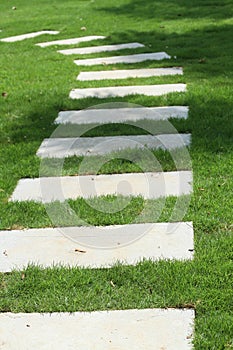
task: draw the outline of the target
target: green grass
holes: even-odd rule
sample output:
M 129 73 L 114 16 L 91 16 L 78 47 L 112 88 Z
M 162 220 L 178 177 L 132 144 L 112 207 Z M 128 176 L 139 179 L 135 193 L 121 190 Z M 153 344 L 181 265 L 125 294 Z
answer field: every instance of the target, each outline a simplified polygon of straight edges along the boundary
M 12 44 L 0 42 L 0 93 L 6 92 L 8 96 L 0 96 L 0 228 L 4 230 L 22 227 L 44 227 L 53 225 L 43 205 L 36 203 L 7 203 L 20 177 L 39 177 L 41 165 L 35 154 L 43 139 L 50 136 L 57 128 L 52 124 L 60 110 L 88 108 L 102 103 L 125 102 L 146 106 L 187 105 L 191 108 L 187 121 L 172 120 L 174 127 L 180 132 L 192 132 L 192 145 L 190 151 L 194 176 L 194 193 L 184 220 L 193 220 L 195 232 L 195 259 L 191 262 L 142 262 L 137 267 L 116 266 L 108 270 L 91 270 L 56 268 L 46 269 L 30 266 L 24 271 L 25 279 L 21 278 L 22 272 L 16 271 L 9 274 L 0 274 L 0 310 L 17 312 L 98 310 L 155 307 L 194 307 L 196 311 L 194 350 L 224 350 L 233 348 L 232 285 L 232 230 L 233 118 L 232 23 L 232 2 L 228 0 L 217 1 L 149 0 L 145 3 L 139 0 L 51 1 L 37 1 L 15 0 L 13 4 L 6 2 L 0 4 L 1 19 L 0 38 L 46 29 L 62 31 L 56 36 L 44 36 Z M 183 66 L 184 76 L 96 82 L 79 82 L 75 79 L 80 71 L 125 68 L 123 65 L 87 67 L 82 69 L 73 63 L 73 59 L 81 56 L 64 56 L 55 52 L 66 46 L 43 48 L 33 45 L 39 42 L 86 35 L 106 35 L 107 39 L 79 45 L 83 46 L 121 43 L 138 41 L 145 44 L 145 48 L 94 55 L 86 55 L 81 57 L 113 56 L 130 53 L 165 51 L 174 58 L 170 60 L 129 65 L 129 68 Z M 125 209 L 115 215 L 101 214 L 92 208 L 83 200 L 69 201 L 70 206 L 88 223 L 98 225 L 122 224 L 133 222 L 169 221 L 174 207 L 175 198 L 168 198 L 159 217 L 161 201 L 145 201 L 140 198 L 134 198 Z M 161 97 L 131 96 L 126 98 L 70 100 L 68 96 L 71 88 L 136 84 L 160 84 L 184 82 L 188 84 L 188 91 L 184 94 L 176 93 Z M 99 169 L 98 173 L 115 173 L 140 171 L 140 165 L 151 171 L 158 169 L 155 164 L 133 152 L 125 151 L 120 158 L 110 161 Z M 117 125 L 101 126 L 85 133 L 85 128 L 79 128 L 76 132 L 90 136 L 115 135 L 145 133 L 133 125 L 122 126 Z M 79 173 L 83 158 L 73 157 L 65 160 L 62 175 L 74 175 Z M 155 155 L 164 171 L 174 170 L 175 166 L 171 157 L 167 152 L 155 151 Z M 56 174 L 56 160 L 50 160 L 42 170 L 48 176 Z M 101 161 L 102 157 L 92 157 L 86 165 L 86 173 L 90 172 L 90 165 L 97 166 Z M 94 204 L 112 202 L 115 198 L 110 196 L 99 200 L 93 199 Z M 72 136 L 70 127 L 64 127 L 61 136 Z M 153 130 L 162 131 L 164 126 L 160 123 L 153 126 Z M 134 162 L 122 159 L 130 154 Z M 64 217 L 65 223 L 70 225 L 70 217 Z M 85 25 L 86 31 L 79 30 Z M 115 289 L 109 282 L 114 281 Z

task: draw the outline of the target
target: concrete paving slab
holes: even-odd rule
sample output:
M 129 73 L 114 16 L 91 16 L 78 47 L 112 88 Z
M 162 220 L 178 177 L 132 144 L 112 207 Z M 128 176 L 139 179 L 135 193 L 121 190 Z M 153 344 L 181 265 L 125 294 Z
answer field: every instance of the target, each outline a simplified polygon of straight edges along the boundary
M 160 135 L 140 135 L 118 136 L 96 137 L 59 138 L 55 138 L 45 139 L 42 143 L 37 152 L 37 156 L 41 158 L 63 158 L 76 155 L 77 156 L 100 155 L 108 154 L 108 153 L 120 151 L 127 148 L 134 149 L 142 149 L 144 148 L 170 150 L 189 146 L 191 142 L 191 134 L 164 134 Z
M 41 31 L 29 33 L 21 35 L 14 36 L 1 39 L 0 41 L 5 42 L 14 42 L 21 41 L 27 39 L 33 38 L 41 35 L 46 34 L 54 35 L 59 34 L 59 31 L 52 31 L 46 30 L 48 31 Z
M 124 86 L 108 87 L 96 88 L 92 88 L 74 89 L 70 91 L 69 98 L 74 99 L 91 98 L 89 97 L 98 98 L 121 97 L 123 97 L 130 95 L 140 94 L 148 96 L 159 96 L 174 92 L 186 92 L 186 84 L 162 84 L 160 85 L 156 85 Z
M 67 111 L 63 111 L 59 112 L 58 116 L 55 121 L 55 124 L 87 124 L 96 123 L 100 124 L 111 123 L 119 123 L 129 121 L 135 122 L 139 120 L 145 120 L 143 119 L 154 120 L 166 120 L 170 118 L 180 118 L 187 119 L 188 115 L 189 107 L 185 106 L 169 106 L 167 107 L 153 107 L 147 108 L 141 107 L 135 108 L 99 109 L 73 110 Z
M 162 52 L 158 52 L 156 53 L 152 53 L 136 54 L 123 56 L 105 57 L 89 59 L 85 59 L 75 60 L 74 63 L 79 66 L 88 66 L 106 64 L 106 65 L 110 64 L 125 63 L 134 63 L 143 62 L 149 60 L 158 60 L 169 59 L 172 57 L 167 54 L 168 53 Z
M 47 314 L 31 313 L 24 314 L 2 313 L 0 316 L 1 350 L 27 350 L 31 349 L 38 350 L 52 350 L 56 349 L 69 350 L 83 349 L 92 350 L 123 350 L 127 349 L 140 350 L 192 350 L 192 336 L 194 329 L 194 310 L 170 309 L 144 309 L 138 310 L 129 310 L 100 311 L 90 312 L 62 313 L 51 313 Z
M 42 48 L 55 45 L 71 45 L 78 44 L 82 42 L 92 41 L 95 40 L 104 39 L 107 37 L 103 36 L 87 36 L 83 37 L 67 39 L 63 39 L 54 41 L 45 42 L 41 43 L 37 43 L 36 45 L 42 47 Z
M 125 49 L 132 49 L 144 47 L 144 45 L 136 42 L 137 43 L 129 43 L 113 45 L 96 46 L 90 47 L 80 48 L 76 48 L 64 50 L 59 50 L 58 52 L 65 55 L 69 55 L 76 54 L 80 55 L 85 54 L 89 54 L 102 52 L 115 51 Z
M 120 70 L 104 71 L 86 72 L 82 72 L 78 75 L 77 80 L 82 81 L 103 80 L 120 79 L 135 78 L 152 77 L 156 76 L 179 75 L 183 75 L 183 69 L 180 67 L 175 67 L 173 68 L 162 68 L 140 69 Z
M 100 175 L 73 176 L 53 177 L 45 177 L 30 179 L 20 179 L 9 201 L 32 201 L 46 203 L 57 201 L 63 202 L 67 199 L 88 198 L 99 196 L 110 195 L 137 196 L 141 196 L 147 199 L 154 199 L 162 197 L 172 196 L 189 195 L 192 191 L 192 171 L 173 171 L 175 172 L 141 173 L 130 173 L 122 174 Z
M 31 263 L 45 267 L 52 267 L 53 265 L 74 266 L 97 268 L 103 267 L 108 268 L 119 262 L 128 265 L 134 265 L 144 259 L 155 261 L 159 259 L 165 259 L 188 260 L 193 258 L 194 243 L 193 242 L 193 227 L 191 222 L 178 223 L 150 223 L 140 224 L 120 225 L 101 227 L 68 227 L 37 229 L 6 231 L 0 231 L 0 272 L 9 272 L 15 269 L 21 270 Z

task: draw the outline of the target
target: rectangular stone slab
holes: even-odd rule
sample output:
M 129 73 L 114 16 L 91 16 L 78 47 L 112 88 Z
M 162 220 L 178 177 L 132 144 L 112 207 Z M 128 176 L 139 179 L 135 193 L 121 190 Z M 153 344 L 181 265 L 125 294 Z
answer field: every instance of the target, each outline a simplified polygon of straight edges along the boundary
M 175 67 L 173 68 L 161 68 L 141 69 L 119 70 L 106 71 L 86 72 L 82 72 L 78 75 L 77 80 L 82 81 L 102 80 L 119 79 L 135 78 L 152 77 L 156 76 L 179 75 L 183 75 L 183 69 L 179 67 Z
M 155 53 L 148 53 L 129 55 L 123 56 L 105 57 L 89 59 L 85 59 L 75 60 L 74 63 L 79 66 L 88 66 L 104 64 L 108 64 L 127 63 L 134 63 L 141 62 L 149 60 L 158 60 L 169 59 L 172 57 L 167 54 L 168 53 L 162 52 L 159 52 Z
M 51 31 L 47 30 L 49 31 L 41 31 L 29 33 L 21 35 L 9 37 L 1 39 L 0 41 L 5 42 L 14 42 L 21 41 L 27 39 L 33 38 L 41 35 L 46 34 L 54 35 L 59 34 L 59 31 Z
M 193 258 L 193 251 L 194 247 L 193 238 L 193 227 L 191 222 L 176 223 L 150 223 L 140 224 L 120 225 L 101 227 L 65 227 L 23 230 L 7 231 L 0 231 L 0 272 L 9 272 L 16 268 L 21 270 L 31 263 L 45 267 L 51 267 L 55 264 L 65 266 L 75 266 L 97 268 L 103 267 L 107 268 L 112 266 L 118 262 L 129 265 L 134 265 L 144 259 L 149 259 L 155 261 L 159 259 L 165 259 L 188 260 Z
M 30 349 L 37 350 L 52 350 L 56 349 L 67 350 L 124 350 L 128 349 L 137 350 L 192 350 L 192 337 L 194 325 L 194 310 L 170 309 L 132 309 L 130 310 L 98 311 L 90 312 L 60 313 L 48 313 L 44 314 L 34 313 L 20 313 L 16 314 L 12 313 L 4 313 L 0 314 L 1 350 L 26 350 Z
M 151 85 L 129 86 L 103 87 L 101 88 L 91 88 L 75 89 L 71 90 L 69 96 L 71 99 L 94 98 L 99 98 L 120 97 L 124 97 L 130 95 L 140 94 L 148 96 L 159 96 L 174 92 L 186 92 L 186 84 L 162 84 L 160 85 Z
M 96 123 L 100 124 L 111 123 L 120 123 L 126 121 L 130 121 L 134 122 L 145 119 L 152 120 L 166 120 L 170 118 L 180 118 L 187 119 L 188 115 L 189 107 L 185 106 L 169 106 L 167 107 L 154 107 L 146 108 L 142 107 L 134 108 L 123 108 L 101 109 L 95 109 L 77 110 L 63 111 L 59 112 L 58 116 L 55 120 L 55 124 L 89 124 Z
M 139 43 L 127 43 L 123 44 L 111 45 L 97 46 L 81 48 L 76 48 L 64 50 L 59 50 L 58 52 L 65 55 L 80 54 L 78 55 L 87 54 L 103 52 L 114 51 L 125 49 L 132 49 L 144 47 L 144 45 Z
M 162 197 L 172 196 L 189 195 L 192 191 L 192 171 L 175 171 L 173 172 L 149 173 L 130 173 L 122 174 L 100 175 L 73 176 L 53 177 L 45 177 L 30 179 L 20 179 L 9 201 L 32 201 L 46 203 L 57 201 L 63 202 L 67 199 L 88 198 L 99 196 L 110 195 L 137 196 L 141 196 L 147 199 L 154 199 Z
M 142 149 L 146 147 L 150 149 L 157 149 L 170 150 L 189 146 L 191 142 L 191 134 L 163 134 L 154 136 L 150 135 L 140 135 L 118 136 L 96 137 L 59 138 L 55 138 L 45 139 L 42 143 L 37 152 L 37 156 L 41 158 L 63 158 L 76 155 L 77 156 L 102 155 L 123 150 L 128 148 L 133 149 Z
M 87 36 L 83 37 L 67 39 L 63 39 L 54 41 L 45 42 L 41 43 L 37 43 L 36 45 L 42 47 L 42 48 L 55 45 L 71 45 L 78 44 L 82 42 L 85 42 L 95 40 L 104 39 L 107 37 L 103 36 Z

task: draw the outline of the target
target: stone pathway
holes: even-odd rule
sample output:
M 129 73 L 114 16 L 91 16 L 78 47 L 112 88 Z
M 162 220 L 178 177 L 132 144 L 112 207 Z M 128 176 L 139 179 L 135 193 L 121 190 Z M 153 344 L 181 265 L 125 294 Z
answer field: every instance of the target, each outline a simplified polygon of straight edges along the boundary
M 145 149 L 146 146 L 149 149 L 154 149 L 172 150 L 184 147 L 189 146 L 191 142 L 191 134 L 164 134 L 155 136 L 149 135 L 140 135 L 118 136 L 96 137 L 87 137 L 65 138 L 56 138 L 44 139 L 36 154 L 41 158 L 63 158 L 76 155 L 77 156 L 100 155 L 104 155 L 113 152 L 118 152 L 125 149 Z
M 45 42 L 41 43 L 37 43 L 36 46 L 39 46 L 43 48 L 46 47 L 57 45 L 71 45 L 78 44 L 84 42 L 96 40 L 104 39 L 107 37 L 103 36 L 88 36 L 84 37 L 74 38 L 69 39 L 65 39 L 53 41 Z
M 18 314 L 6 313 L 0 315 L 1 350 L 5 350 L 12 349 L 23 350 L 27 349 L 40 350 L 44 349 L 49 350 L 59 349 L 66 350 L 72 349 L 119 350 L 127 349 L 158 350 L 192 350 L 191 346 L 192 326 L 194 322 L 194 311 L 190 310 L 160 309 L 142 309 L 140 310 L 128 310 L 106 311 L 68 313 L 40 314 Z
M 175 68 L 161 68 L 141 69 L 119 70 L 104 71 L 88 72 L 82 72 L 78 75 L 77 80 L 81 81 L 85 81 L 113 79 L 139 78 L 148 77 L 160 76 L 175 75 L 183 75 L 183 71 L 182 68 L 178 67 L 173 67 Z
M 67 199 L 88 198 L 99 196 L 111 195 L 134 196 L 141 196 L 146 199 L 157 199 L 162 197 L 188 195 L 192 193 L 192 171 L 173 171 L 175 172 L 147 173 L 128 173 L 124 174 L 69 176 L 55 177 L 43 177 L 31 179 L 20 179 L 10 199 L 12 201 L 33 201 L 45 203 L 49 203 L 57 200 L 62 202 Z
M 51 31 L 47 30 L 49 31 L 41 31 L 30 33 L 25 34 L 21 35 L 14 36 L 1 39 L 0 41 L 5 42 L 9 42 L 7 43 L 21 41 L 27 39 L 34 38 L 38 36 L 46 34 L 53 35 L 59 34 L 59 31 Z
M 92 47 L 78 48 L 63 50 L 59 50 L 58 52 L 65 55 L 80 54 L 78 55 L 87 54 L 98 53 L 102 52 L 115 51 L 126 49 L 132 49 L 144 47 L 144 45 L 139 43 L 128 43 L 124 44 L 112 45 L 96 46 Z
M 16 267 L 22 269 L 32 261 L 44 267 L 51 267 L 55 264 L 66 266 L 77 266 L 95 268 L 99 268 L 103 267 L 108 268 L 120 261 L 128 265 L 134 265 L 143 259 L 150 259 L 154 261 L 161 259 L 165 259 L 188 260 L 193 258 L 194 241 L 193 240 L 193 228 L 191 222 L 176 223 L 150 223 L 140 224 L 118 225 L 102 227 L 72 227 L 52 228 L 8 231 L 0 231 L 0 264 L 2 272 L 9 272 Z
M 110 226 L 106 227 L 67 227 L 6 231 L 0 232 L 0 271 L 9 272 L 14 268 L 22 268 L 30 262 L 50 266 L 57 262 L 66 265 L 96 268 L 103 267 L 110 267 L 116 262 L 127 264 L 135 264 L 143 259 L 170 259 L 183 260 L 192 259 L 194 250 L 193 227 L 191 222 L 179 223 L 152 223 Z M 104 350 L 116 349 L 165 350 L 191 350 L 194 318 L 194 310 L 156 309 L 125 310 L 70 314 L 66 313 L 40 314 L 18 314 L 4 313 L 0 315 L 1 349 L 23 349 L 27 347 L 38 350 L 59 348 L 66 349 L 86 348 Z M 124 196 L 142 196 L 146 199 L 164 198 L 168 196 L 179 196 L 192 193 L 192 171 L 176 171 L 172 172 L 74 176 L 48 177 L 33 179 L 20 179 L 9 201 L 33 201 L 47 203 L 80 197 L 87 198 L 109 194 L 120 194 Z M 76 140 L 72 139 L 54 139 L 44 140 L 36 155 L 43 157 L 65 157 L 70 155 L 70 150 L 76 154 L 104 154 L 103 149 L 96 142 L 113 144 L 111 150 L 115 150 L 116 140 L 124 140 L 129 139 L 134 145 L 140 140 L 141 146 L 157 147 L 164 143 L 168 150 L 180 145 L 180 139 L 185 146 L 190 144 L 191 134 L 170 134 L 155 136 L 133 136 L 86 138 Z M 63 124 L 70 122 L 74 124 L 108 123 L 147 119 L 166 120 L 171 117 L 188 118 L 188 106 L 151 107 L 144 115 L 144 108 L 73 111 L 60 112 L 55 122 Z M 151 96 L 158 96 L 174 92 L 186 92 L 186 84 L 160 84 L 162 85 L 131 86 L 73 89 L 70 94 L 70 98 L 77 99 L 88 97 L 106 98 L 111 97 L 121 97 L 133 94 L 139 94 Z M 95 80 L 182 74 L 182 67 L 133 70 L 124 70 L 97 72 L 81 72 L 77 80 Z M 77 66 L 89 66 L 101 64 L 133 63 L 172 58 L 166 52 L 159 52 L 121 56 L 74 60 Z M 79 54 L 118 50 L 128 43 L 79 49 L 59 50 L 64 54 Z M 82 42 L 106 38 L 103 36 L 90 36 L 86 37 L 66 39 L 35 44 L 41 47 L 78 44 Z M 123 146 L 128 147 L 127 141 Z
M 137 63 L 146 61 L 151 60 L 158 60 L 169 59 L 172 57 L 170 56 L 164 52 L 159 52 L 155 53 L 135 54 L 123 56 L 107 57 L 106 58 L 102 57 L 101 58 L 85 59 L 75 60 L 74 63 L 79 66 L 89 66 L 105 64 L 108 65 L 108 64 L 129 63 Z
M 135 108 L 122 108 L 100 109 L 91 109 L 75 111 L 76 110 L 67 111 L 63 111 L 59 112 L 58 116 L 55 120 L 55 124 L 90 124 L 94 123 L 98 124 L 113 123 L 125 122 L 129 121 L 134 122 L 142 120 L 167 120 L 171 118 L 177 118 L 188 119 L 188 114 L 189 108 L 186 106 L 169 106 L 167 107 L 151 107 L 145 108 L 141 107 Z
M 165 95 L 169 93 L 176 92 L 186 92 L 186 84 L 162 84 L 160 85 L 154 85 L 124 86 L 105 87 L 97 88 L 89 88 L 75 89 L 71 90 L 69 97 L 72 99 L 93 98 L 100 98 L 121 97 L 126 97 L 124 96 L 139 94 L 147 96 L 160 96 Z

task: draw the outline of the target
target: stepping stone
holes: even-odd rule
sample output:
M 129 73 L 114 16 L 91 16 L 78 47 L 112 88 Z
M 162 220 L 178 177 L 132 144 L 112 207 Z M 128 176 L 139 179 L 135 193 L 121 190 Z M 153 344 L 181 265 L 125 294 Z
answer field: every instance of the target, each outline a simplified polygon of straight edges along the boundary
M 188 260 L 193 258 L 194 243 L 193 236 L 193 227 L 191 222 L 178 223 L 152 223 L 108 226 L 104 227 L 66 227 L 24 230 L 0 231 L 0 272 L 9 272 L 16 268 L 21 270 L 31 263 L 45 267 L 51 267 L 55 264 L 65 266 L 75 266 L 97 268 L 103 267 L 108 268 L 119 262 L 129 265 L 134 265 L 145 259 L 155 261 L 159 259 L 165 259 Z
M 103 80 L 118 79 L 134 78 L 151 77 L 157 76 L 176 75 L 183 75 L 183 71 L 182 68 L 178 67 L 173 67 L 175 68 L 163 68 L 141 69 L 119 70 L 106 71 L 84 72 L 82 72 L 78 75 L 77 80 L 82 81 Z
M 132 49 L 144 47 L 144 45 L 139 43 L 128 43 L 124 44 L 112 45 L 99 46 L 80 48 L 76 48 L 65 50 L 59 50 L 58 52 L 65 55 L 80 54 L 78 55 L 87 54 L 103 52 L 114 51 L 125 49 Z
M 52 138 L 44 140 L 37 152 L 37 156 L 44 158 L 63 158 L 76 155 L 77 156 L 100 155 L 108 154 L 108 153 L 120 151 L 127 148 L 134 149 L 142 149 L 146 147 L 152 149 L 160 149 L 169 150 L 189 146 L 191 142 L 191 134 L 163 134 L 154 136 L 150 135 L 140 135 L 118 136 L 96 137 L 87 137 L 65 138 Z
M 42 48 L 55 45 L 71 45 L 78 44 L 82 42 L 92 41 L 95 40 L 104 39 L 107 37 L 103 36 L 85 36 L 87 37 L 82 37 L 69 39 L 65 39 L 54 41 L 39 43 L 35 44 L 38 46 L 42 47 Z
M 27 39 L 36 37 L 41 35 L 46 34 L 54 35 L 59 34 L 59 31 L 37 31 L 39 32 L 35 32 L 21 35 L 9 37 L 1 39 L 0 41 L 5 42 L 14 42 L 21 41 Z
M 73 99 L 91 98 L 89 97 L 97 98 L 121 97 L 123 97 L 130 95 L 140 94 L 148 96 L 159 96 L 174 92 L 186 92 L 186 84 L 162 84 L 160 85 L 155 85 L 125 86 L 107 87 L 97 88 L 93 88 L 75 89 L 71 90 L 69 97 Z
M 172 58 L 167 53 L 163 52 L 160 52 L 156 53 L 151 53 L 137 54 L 124 56 L 106 57 L 87 59 L 75 60 L 74 63 L 79 66 L 89 66 L 103 64 L 107 64 L 128 63 L 132 63 L 143 62 L 149 60 L 159 60 L 168 59 Z
M 64 313 L 17 313 L 4 313 L 0 314 L 1 349 L 4 350 L 14 349 L 21 350 L 31 349 L 36 350 L 49 349 L 60 349 L 64 350 L 73 349 L 118 350 L 132 349 L 143 350 L 192 350 L 192 335 L 194 331 L 194 310 L 180 309 L 142 309 L 138 310 L 133 309 L 129 310 L 124 310 Z
M 135 122 L 139 120 L 145 120 L 143 119 L 154 120 L 166 120 L 170 118 L 180 118 L 187 119 L 188 115 L 189 107 L 185 106 L 169 106 L 167 107 L 156 107 L 146 108 L 142 107 L 134 108 L 128 108 L 106 109 L 90 109 L 75 111 L 76 110 L 67 111 L 63 111 L 59 112 L 58 116 L 55 121 L 55 124 L 89 124 L 96 123 L 100 124 L 111 123 L 121 123 L 127 121 L 131 121 Z
M 192 190 L 192 171 L 173 171 L 175 172 L 141 173 L 130 173 L 122 174 L 100 175 L 72 176 L 54 177 L 45 177 L 30 179 L 20 179 L 10 199 L 11 202 L 20 201 L 32 201 L 44 203 L 49 203 L 57 200 L 63 202 L 68 199 L 76 199 L 79 197 L 86 198 L 109 195 L 137 196 L 141 196 L 147 199 L 156 199 L 161 197 L 187 195 L 191 194 Z

